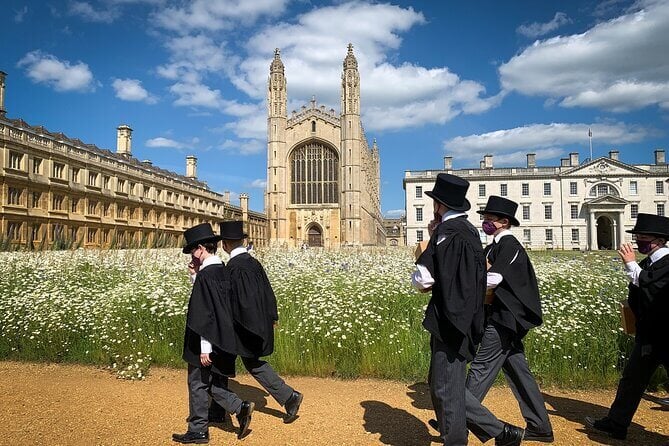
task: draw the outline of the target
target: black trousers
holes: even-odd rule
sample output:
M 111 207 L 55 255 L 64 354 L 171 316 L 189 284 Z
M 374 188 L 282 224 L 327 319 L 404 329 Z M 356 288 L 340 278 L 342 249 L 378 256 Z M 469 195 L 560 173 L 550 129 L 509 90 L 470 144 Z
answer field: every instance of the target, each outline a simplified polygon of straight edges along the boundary
M 658 367 L 663 364 L 666 370 L 669 371 L 669 354 L 665 346 L 665 351 L 659 351 L 649 346 L 642 346 L 640 342 L 636 342 L 633 349 L 618 386 L 616 397 L 609 411 L 608 415 L 610 419 L 622 426 L 627 427 L 631 424 L 634 415 L 637 409 L 643 394 L 647 387 L 651 378 Z

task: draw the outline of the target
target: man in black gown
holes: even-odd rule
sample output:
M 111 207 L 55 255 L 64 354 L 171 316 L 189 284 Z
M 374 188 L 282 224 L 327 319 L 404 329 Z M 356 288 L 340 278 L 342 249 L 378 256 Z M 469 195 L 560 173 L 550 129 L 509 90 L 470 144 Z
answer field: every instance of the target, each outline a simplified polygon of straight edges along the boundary
M 476 212 L 483 215 L 482 227 L 486 234 L 493 236 L 493 241 L 484 250 L 489 266 L 487 276 L 487 295 L 485 309 L 486 317 L 484 334 L 481 343 L 468 372 L 466 388 L 479 402 L 483 400 L 501 369 L 518 403 L 527 425 L 523 439 L 529 441 L 554 442 L 553 433 L 544 400 L 534 377 L 529 368 L 524 352 L 523 339 L 530 329 L 543 323 L 537 279 L 533 267 L 525 249 L 510 231 L 510 226 L 520 226 L 515 214 L 518 204 L 500 196 L 490 196 L 485 208 Z M 504 424 L 478 403 L 468 404 L 468 427 L 483 442 L 496 436 L 504 428 Z
M 238 353 L 245 367 L 251 374 L 280 405 L 286 408 L 284 423 L 291 423 L 297 418 L 297 414 L 304 396 L 286 384 L 266 361 L 259 358 L 272 354 L 274 347 L 274 326 L 278 318 L 276 298 L 264 269 L 258 260 L 251 256 L 243 245 L 243 240 L 246 236 L 243 231 L 243 223 L 239 220 L 220 223 L 221 236 L 223 249 L 231 256 L 228 265 L 231 277 L 235 328 L 238 341 Z M 213 401 L 211 410 L 217 410 Z
M 189 269 L 196 274 L 188 306 L 184 341 L 183 358 L 188 364 L 189 409 L 188 428 L 186 434 L 173 434 L 172 439 L 177 442 L 203 444 L 209 442 L 208 425 L 209 396 L 227 411 L 236 414 L 239 424 L 238 438 L 243 438 L 248 429 L 255 403 L 242 400 L 226 388 L 227 376 L 235 376 L 235 355 L 239 353 L 238 342 L 234 329 L 230 274 L 227 268 L 216 254 L 218 237 L 207 222 L 185 230 L 186 244 L 182 253 L 191 255 L 191 263 Z
M 616 439 L 626 439 L 627 430 L 638 407 L 641 397 L 657 367 L 662 363 L 669 372 L 669 345 L 666 326 L 669 318 L 669 250 L 665 245 L 669 237 L 669 218 L 651 214 L 639 213 L 634 228 L 626 232 L 636 234 L 637 249 L 640 253 L 648 256 L 638 263 L 631 243 L 624 243 L 618 252 L 625 265 L 626 274 L 630 282 L 628 288 L 628 301 L 636 320 L 636 333 L 634 346 L 618 386 L 616 397 L 607 415 L 600 419 L 586 417 L 585 422 L 586 426 L 607 434 Z

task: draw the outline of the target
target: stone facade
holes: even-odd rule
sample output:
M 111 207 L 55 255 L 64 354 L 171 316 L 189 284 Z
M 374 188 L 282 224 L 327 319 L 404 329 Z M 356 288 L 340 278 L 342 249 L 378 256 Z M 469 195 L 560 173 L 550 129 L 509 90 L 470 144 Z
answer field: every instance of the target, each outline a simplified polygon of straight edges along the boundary
M 131 155 L 132 128 L 124 125 L 117 127 L 117 153 L 67 137 L 61 133 L 53 133 L 40 126 L 34 127 L 21 120 L 9 120 L 4 117 L 4 93 L 0 105 L 0 240 L 9 247 L 49 248 L 54 246 L 121 247 L 180 246 L 185 228 L 207 221 L 217 230 L 218 221 L 241 219 L 255 246 L 264 246 L 267 240 L 267 222 L 265 214 L 248 210 L 248 195 L 240 194 L 240 206 L 230 204 L 229 193 L 220 194 L 212 191 L 196 175 L 197 159 L 190 155 L 186 161 L 186 176 L 160 169 L 148 161 L 140 161 Z M 4 73 L 0 73 L 0 92 L 4 92 Z
M 582 250 L 617 249 L 621 243 L 633 240 L 631 234 L 625 232 L 633 227 L 638 213 L 667 215 L 669 166 L 665 163 L 665 150 L 657 149 L 653 164 L 627 164 L 619 160 L 619 151 L 611 150 L 608 157 L 600 157 L 580 164 L 578 153 L 572 153 L 557 166 L 537 167 L 535 154 L 527 154 L 526 167 L 494 168 L 492 155 L 486 155 L 477 169 L 452 169 L 452 157 L 445 157 L 443 169 L 423 171 L 405 171 L 404 184 L 407 221 L 407 244 L 411 245 L 428 238 L 427 223 L 431 220 L 433 211 L 432 200 L 423 193 L 432 189 L 437 173 L 446 172 L 467 179 L 470 183 L 467 197 L 473 208 L 468 212 L 469 220 L 479 227 L 481 218 L 476 211 L 484 208 L 489 195 L 503 196 L 520 204 L 516 216 L 521 225 L 512 229 L 515 236 L 529 249 L 549 249 Z M 480 229 L 483 244 L 492 241 Z
M 268 162 L 266 208 L 268 216 L 270 245 L 296 247 L 305 244 L 330 248 L 344 246 L 385 245 L 385 232 L 380 210 L 380 185 L 379 152 L 376 142 L 369 148 L 360 117 L 360 78 L 353 49 L 350 44 L 343 65 L 340 114 L 317 105 L 315 99 L 287 117 L 287 82 L 278 48 L 271 64 L 268 85 Z
M 383 220 L 386 232 L 386 246 L 406 246 L 406 218 L 387 218 Z

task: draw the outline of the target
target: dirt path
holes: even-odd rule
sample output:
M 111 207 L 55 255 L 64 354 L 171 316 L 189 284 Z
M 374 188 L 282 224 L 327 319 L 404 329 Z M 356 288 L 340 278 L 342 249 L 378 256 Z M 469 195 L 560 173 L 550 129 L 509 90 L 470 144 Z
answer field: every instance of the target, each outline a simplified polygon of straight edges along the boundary
M 184 370 L 154 368 L 145 382 L 120 381 L 107 371 L 83 366 L 0 362 L 0 445 L 171 445 L 171 433 L 186 431 L 187 395 Z M 437 436 L 424 424 L 431 416 L 427 385 L 373 380 L 346 381 L 312 378 L 290 377 L 286 380 L 305 395 L 299 418 L 294 424 L 284 425 L 281 420 L 282 410 L 248 375 L 237 377 L 231 387 L 243 397 L 257 402 L 250 435 L 242 441 L 238 441 L 229 420 L 222 428 L 210 428 L 211 445 L 374 445 L 381 444 L 421 446 L 437 445 Z M 545 394 L 558 445 L 622 444 L 633 445 L 658 445 L 669 443 L 669 412 L 659 410 L 651 403 L 642 401 L 626 443 L 584 433 L 582 421 L 586 415 L 602 416 L 613 397 L 613 391 L 573 392 L 546 390 Z M 517 424 L 522 420 L 513 397 L 507 388 L 494 388 L 486 400 L 487 406 L 501 418 Z M 470 444 L 480 443 L 471 435 Z

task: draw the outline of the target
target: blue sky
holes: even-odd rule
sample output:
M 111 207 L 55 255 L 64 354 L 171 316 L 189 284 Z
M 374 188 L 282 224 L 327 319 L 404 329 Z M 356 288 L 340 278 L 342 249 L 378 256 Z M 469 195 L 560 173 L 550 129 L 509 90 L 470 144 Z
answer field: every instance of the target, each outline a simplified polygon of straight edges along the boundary
M 625 163 L 652 163 L 655 148 L 668 148 L 669 85 L 669 2 L 658 0 L 624 1 L 429 1 L 369 2 L 262 0 L 55 0 L 33 1 L 4 0 L 0 22 L 0 70 L 7 72 L 6 115 L 115 151 L 117 125 L 126 123 L 133 128 L 133 155 L 166 169 L 185 174 L 185 156 L 198 156 L 198 176 L 214 190 L 250 193 L 252 209 L 262 211 L 266 169 L 266 82 L 274 48 L 281 48 L 288 84 L 289 110 L 297 109 L 315 95 L 318 103 L 339 110 L 341 64 L 351 41 L 360 66 L 363 121 L 368 139 L 376 138 L 381 153 L 382 211 L 395 216 L 405 207 L 402 180 L 405 170 L 441 168 L 444 155 L 452 155 L 455 168 L 474 167 L 487 152 L 493 154 L 495 166 L 524 165 L 526 152 L 536 153 L 538 165 L 555 165 L 570 152 L 579 152 L 581 161 L 589 156 L 588 127 L 593 130 L 593 155 L 597 158 L 616 148 Z

